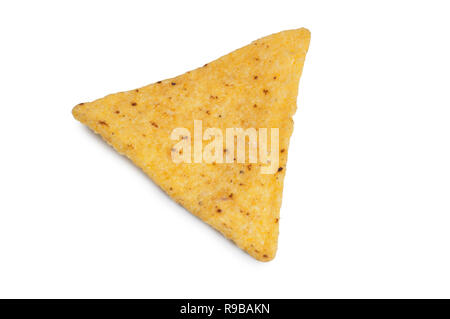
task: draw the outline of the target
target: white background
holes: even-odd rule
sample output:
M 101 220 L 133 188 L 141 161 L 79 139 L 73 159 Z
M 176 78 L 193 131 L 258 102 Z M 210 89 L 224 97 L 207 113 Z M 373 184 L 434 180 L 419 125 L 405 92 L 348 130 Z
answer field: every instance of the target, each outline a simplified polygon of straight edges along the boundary
M 0 297 L 187 297 L 265 297 L 269 298 L 288 297 L 450 297 L 450 7 L 446 1 L 224 1 L 159 1 L 5 1 L 0 3 L 0 132 L 1 140 L 0 191 Z M 267 34 L 305 26 L 313 33 L 300 86 L 294 133 L 291 141 L 280 225 L 279 250 L 276 259 L 266 264 L 254 260 L 208 226 L 176 204 L 133 165 L 71 117 L 72 106 L 116 92 L 135 88 L 191 70 Z

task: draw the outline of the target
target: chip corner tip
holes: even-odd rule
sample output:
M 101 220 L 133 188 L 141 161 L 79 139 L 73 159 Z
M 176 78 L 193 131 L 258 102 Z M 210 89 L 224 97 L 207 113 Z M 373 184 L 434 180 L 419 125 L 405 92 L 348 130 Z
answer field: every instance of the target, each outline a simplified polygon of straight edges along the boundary
M 264 263 L 266 263 L 274 260 L 276 256 L 276 251 L 274 252 L 269 254 L 264 254 L 252 255 L 252 257 L 256 259 L 258 261 Z
M 311 31 L 307 28 L 303 27 L 301 28 L 296 30 L 301 36 L 302 37 L 309 43 L 309 42 L 311 38 Z
M 86 104 L 84 103 L 80 103 L 76 105 L 72 108 L 71 112 L 73 117 L 77 120 L 79 120 L 81 112 L 82 106 Z
M 244 250 L 251 256 L 258 261 L 264 263 L 269 262 L 275 259 L 277 252 L 278 248 L 277 239 L 276 242 L 271 244 L 271 245 L 264 247 L 251 246 L 251 248 L 247 247 Z

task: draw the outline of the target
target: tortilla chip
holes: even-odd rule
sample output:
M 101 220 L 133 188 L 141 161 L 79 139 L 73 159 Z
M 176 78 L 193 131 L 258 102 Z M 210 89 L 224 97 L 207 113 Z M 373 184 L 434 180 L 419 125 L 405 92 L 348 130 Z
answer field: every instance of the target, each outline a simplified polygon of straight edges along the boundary
M 298 84 L 311 35 L 305 28 L 281 32 L 265 37 L 199 68 L 174 78 L 162 81 L 134 90 L 110 95 L 90 103 L 79 104 L 73 110 L 74 117 L 100 135 L 120 153 L 126 155 L 169 195 L 188 210 L 219 231 L 256 259 L 266 261 L 273 259 L 277 249 L 279 217 L 289 141 L 293 128 L 292 117 L 296 110 Z M 175 128 L 186 128 L 193 132 L 194 120 L 203 120 L 203 128 L 220 128 L 225 132 L 225 128 L 279 128 L 279 167 L 274 174 L 261 174 L 260 169 L 264 164 L 235 163 L 226 164 L 188 163 L 174 163 L 171 154 L 176 142 L 169 137 Z

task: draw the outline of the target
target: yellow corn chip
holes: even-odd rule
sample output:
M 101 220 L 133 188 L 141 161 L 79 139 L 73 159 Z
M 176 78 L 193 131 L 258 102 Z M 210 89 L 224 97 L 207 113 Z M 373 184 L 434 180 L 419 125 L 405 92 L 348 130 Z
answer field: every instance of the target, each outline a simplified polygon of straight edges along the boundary
M 296 110 L 298 84 L 311 35 L 306 28 L 281 32 L 265 37 L 199 68 L 174 78 L 162 81 L 134 90 L 110 95 L 90 103 L 79 104 L 73 110 L 74 117 L 100 135 L 120 153 L 128 157 L 177 202 L 230 239 L 256 259 L 266 261 L 273 259 L 277 250 L 279 214 L 289 141 L 293 128 L 292 117 Z M 227 128 L 261 128 L 267 128 L 270 145 L 270 128 L 279 128 L 279 161 L 274 174 L 262 174 L 261 169 L 271 163 L 237 163 L 231 154 L 233 163 L 195 163 L 192 155 L 190 163 L 173 161 L 173 153 L 182 153 L 174 146 L 180 141 L 171 139 L 172 131 L 177 128 L 186 128 L 191 136 L 182 136 L 191 146 L 194 154 L 194 120 L 202 121 L 203 132 L 208 128 L 218 128 L 225 132 Z M 230 152 L 225 147 L 223 153 Z

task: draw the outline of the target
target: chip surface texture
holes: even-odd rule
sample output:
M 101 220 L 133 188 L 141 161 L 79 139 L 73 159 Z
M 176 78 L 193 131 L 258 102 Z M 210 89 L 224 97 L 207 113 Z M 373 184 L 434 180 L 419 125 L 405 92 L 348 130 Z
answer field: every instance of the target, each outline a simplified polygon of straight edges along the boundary
M 299 81 L 310 39 L 310 32 L 304 28 L 280 32 L 257 40 L 248 45 L 190 72 L 137 89 L 110 95 L 92 102 L 79 104 L 73 110 L 74 117 L 97 133 L 120 153 L 128 157 L 173 199 L 234 242 L 241 248 L 260 261 L 270 261 L 275 257 L 278 241 L 280 210 L 289 143 L 293 128 L 292 117 L 295 113 Z M 193 163 L 175 163 L 172 158 L 173 147 L 178 142 L 171 139 L 171 133 L 176 128 L 185 128 L 194 133 L 194 120 L 202 121 L 203 131 L 207 128 L 218 128 L 225 132 L 227 128 L 279 128 L 279 166 L 274 174 L 262 174 L 260 169 L 267 164 L 257 163 Z M 193 133 L 187 140 L 193 143 Z M 203 140 L 203 146 L 210 142 Z

